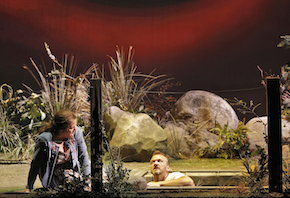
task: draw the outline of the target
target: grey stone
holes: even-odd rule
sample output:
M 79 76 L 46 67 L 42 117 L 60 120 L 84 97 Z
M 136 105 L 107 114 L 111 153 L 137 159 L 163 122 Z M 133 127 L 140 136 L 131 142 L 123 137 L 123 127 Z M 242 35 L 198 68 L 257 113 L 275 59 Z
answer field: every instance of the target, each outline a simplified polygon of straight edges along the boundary
M 137 191 L 142 190 L 146 190 L 147 186 L 147 182 L 145 178 L 140 176 L 132 176 L 134 177 L 130 177 L 128 181 L 132 186 L 133 190 Z
M 246 127 L 247 127 L 249 131 L 247 134 L 247 135 L 249 139 L 250 146 L 248 147 L 252 150 L 256 150 L 256 145 L 260 146 L 265 149 L 267 150 L 267 144 L 265 140 L 265 134 L 266 136 L 268 134 L 267 129 L 267 117 L 259 117 L 261 118 L 255 117 L 257 118 L 253 118 L 246 123 Z
M 209 146 L 213 146 L 216 144 L 218 136 L 210 132 L 209 130 L 218 126 L 224 127 L 225 124 L 228 124 L 229 128 L 233 130 L 237 128 L 239 120 L 234 110 L 229 103 L 219 96 L 215 94 L 205 91 L 198 90 L 194 90 L 186 93 L 175 103 L 170 111 L 171 116 L 168 116 L 169 121 L 171 117 L 176 126 L 183 128 L 185 132 L 184 135 L 190 137 L 190 141 L 187 141 L 189 148 L 193 151 L 198 152 L 199 149 L 203 149 Z M 165 122 L 164 126 L 168 125 Z
M 183 120 L 189 122 L 194 122 L 204 123 L 204 128 L 215 128 L 217 123 L 223 126 L 228 123 L 228 126 L 232 129 L 236 129 L 238 125 L 239 121 L 237 115 L 231 105 L 218 95 L 206 91 L 198 90 L 192 90 L 194 91 L 189 91 L 180 98 L 174 105 L 170 111 L 171 114 L 175 120 Z

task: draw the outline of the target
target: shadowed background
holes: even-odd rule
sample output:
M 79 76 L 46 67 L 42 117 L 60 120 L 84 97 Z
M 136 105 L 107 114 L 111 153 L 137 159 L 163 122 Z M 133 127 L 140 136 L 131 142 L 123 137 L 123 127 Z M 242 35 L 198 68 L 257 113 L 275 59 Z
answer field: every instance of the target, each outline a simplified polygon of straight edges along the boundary
M 48 43 L 54 55 L 61 59 L 65 53 L 75 56 L 79 60 L 78 72 L 82 72 L 94 63 L 107 66 L 108 59 L 107 55 L 115 56 L 116 45 L 123 47 L 126 53 L 130 45 L 134 47 L 135 53 L 134 60 L 138 68 L 137 71 L 148 74 L 156 68 L 155 74 L 169 74 L 176 79 L 172 82 L 180 82 L 181 86 L 174 87 L 167 91 L 183 92 L 200 89 L 209 91 L 217 94 L 224 98 L 232 99 L 236 97 L 247 102 L 252 99 L 256 103 L 263 103 L 256 111 L 259 115 L 265 115 L 265 91 L 261 84 L 260 71 L 255 66 L 259 65 L 265 72 L 279 74 L 281 66 L 285 64 L 290 60 L 289 51 L 275 47 L 281 41 L 280 36 L 290 33 L 290 16 L 289 12 L 290 0 L 161 0 L 52 0 L 48 1 L 28 0 L 1 0 L 0 5 L 0 62 L 1 66 L 0 83 L 9 83 L 14 89 L 23 88 L 22 82 L 39 91 L 39 89 L 33 78 L 21 67 L 25 64 L 32 68 L 30 57 L 39 65 L 45 64 L 49 69 L 52 65 L 44 49 L 44 42 Z M 238 113 L 240 121 L 245 116 Z M 248 115 L 247 119 L 254 116 Z

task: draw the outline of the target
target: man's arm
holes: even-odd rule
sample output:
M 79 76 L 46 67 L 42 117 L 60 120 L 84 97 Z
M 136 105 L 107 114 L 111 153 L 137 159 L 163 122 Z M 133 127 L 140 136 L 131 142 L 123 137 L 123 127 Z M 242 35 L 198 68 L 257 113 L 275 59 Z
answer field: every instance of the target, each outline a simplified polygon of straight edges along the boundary
M 183 176 L 177 179 L 170 180 L 164 181 L 153 182 L 149 182 L 147 185 L 148 187 L 153 186 L 151 187 L 156 186 L 195 186 L 195 185 L 193 181 L 190 177 L 186 176 Z

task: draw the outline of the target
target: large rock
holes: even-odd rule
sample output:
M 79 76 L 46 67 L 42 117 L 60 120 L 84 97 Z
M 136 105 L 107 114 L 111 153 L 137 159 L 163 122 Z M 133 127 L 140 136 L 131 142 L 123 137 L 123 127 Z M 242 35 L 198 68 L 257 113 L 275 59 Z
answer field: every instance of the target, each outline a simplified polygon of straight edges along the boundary
M 170 111 L 171 116 L 178 127 L 182 127 L 186 132 L 183 137 L 190 137 L 190 141 L 186 138 L 190 149 L 197 151 L 206 147 L 215 145 L 217 141 L 217 137 L 218 136 L 208 131 L 211 129 L 217 127 L 218 123 L 222 128 L 227 123 L 230 129 L 236 129 L 238 125 L 239 120 L 233 108 L 224 99 L 217 95 L 206 91 L 194 90 L 195 91 L 190 91 L 185 94 L 175 103 Z M 167 125 L 165 122 L 165 128 Z
M 218 95 L 206 91 L 198 90 L 194 90 L 188 92 L 181 97 L 174 105 L 170 111 L 172 115 L 175 120 L 183 120 L 189 122 L 195 122 L 204 123 L 204 128 L 215 128 L 217 123 L 223 126 L 226 124 L 232 129 L 236 129 L 238 125 L 239 121 L 237 115 L 231 105 Z
M 267 116 L 262 116 L 264 117 L 260 117 L 252 118 L 252 119 L 248 121 L 246 125 L 250 132 L 247 133 L 249 140 L 250 145 L 249 148 L 253 150 L 255 150 L 257 145 L 261 146 L 263 148 L 267 151 L 268 151 L 267 144 L 265 140 L 265 135 L 268 135 Z M 290 123 L 286 119 L 282 119 L 281 121 L 282 149 L 282 154 L 284 159 L 289 159 L 289 155 L 290 135 Z
M 249 139 L 250 146 L 248 147 L 252 150 L 254 150 L 256 149 L 256 145 L 261 146 L 261 147 L 266 149 L 267 151 L 267 144 L 265 139 L 265 135 L 267 135 L 267 117 L 264 116 L 264 117 L 257 118 L 259 117 L 253 118 L 247 122 L 246 127 L 247 127 L 249 131 L 247 134 L 247 135 Z
M 139 114 L 135 114 L 127 112 L 120 113 L 120 111 L 115 109 L 118 107 L 112 107 L 108 109 L 109 113 L 106 118 L 107 125 L 110 125 L 110 129 L 114 132 L 110 141 L 110 146 L 120 148 L 120 151 L 123 161 L 134 161 L 149 162 L 149 161 L 154 150 L 160 150 L 166 153 L 167 143 L 167 138 L 165 133 L 163 129 L 153 120 L 146 114 L 141 113 Z M 116 111 L 118 115 L 112 113 Z M 107 121 L 112 121 L 108 123 Z

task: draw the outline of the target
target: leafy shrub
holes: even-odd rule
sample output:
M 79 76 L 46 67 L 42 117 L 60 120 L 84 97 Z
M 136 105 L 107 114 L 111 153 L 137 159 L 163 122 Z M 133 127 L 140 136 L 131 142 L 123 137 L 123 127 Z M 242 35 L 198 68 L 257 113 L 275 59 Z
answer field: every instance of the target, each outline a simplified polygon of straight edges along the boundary
M 123 168 L 123 166 L 121 162 L 114 162 L 107 166 L 105 171 L 107 179 L 107 182 L 104 183 L 104 186 L 105 194 L 107 194 L 114 197 L 118 197 L 131 191 L 132 191 L 132 187 L 130 183 L 128 181 L 129 177 L 129 173 L 130 171 L 125 168 Z
M 23 117 L 30 118 L 30 113 L 32 112 L 28 108 L 24 110 L 22 107 L 28 100 L 23 100 L 23 96 L 19 96 L 22 92 L 18 90 L 15 94 L 11 86 L 6 84 L 2 84 L 0 88 L 0 147 L 0 151 L 7 153 L 10 158 L 25 159 L 29 159 L 33 152 L 34 144 L 33 136 L 26 129 L 30 128 L 28 124 L 26 125 L 21 122 Z M 20 118 L 20 125 L 13 122 L 16 118 Z
M 233 130 L 229 128 L 228 124 L 225 124 L 223 128 L 219 125 L 215 128 L 211 129 L 210 131 L 217 135 L 218 135 L 217 144 L 211 147 L 208 147 L 208 149 L 200 151 L 200 156 L 205 157 L 216 157 L 228 159 L 229 158 L 235 158 L 240 157 L 241 153 L 243 155 L 248 155 L 250 152 L 248 146 L 249 148 L 249 143 L 247 135 L 248 130 L 244 123 L 245 122 L 239 122 L 237 129 Z
M 122 195 L 126 194 L 130 194 L 131 191 L 132 193 L 132 185 L 128 182 L 130 170 L 126 169 L 128 168 L 123 168 L 123 165 L 121 161 L 120 149 L 112 148 L 110 146 L 107 140 L 106 141 L 106 136 L 104 136 L 104 141 L 107 147 L 107 155 L 108 153 L 107 161 L 107 165 L 103 167 L 105 176 L 104 187 L 103 189 L 105 194 L 114 197 L 119 197 Z

